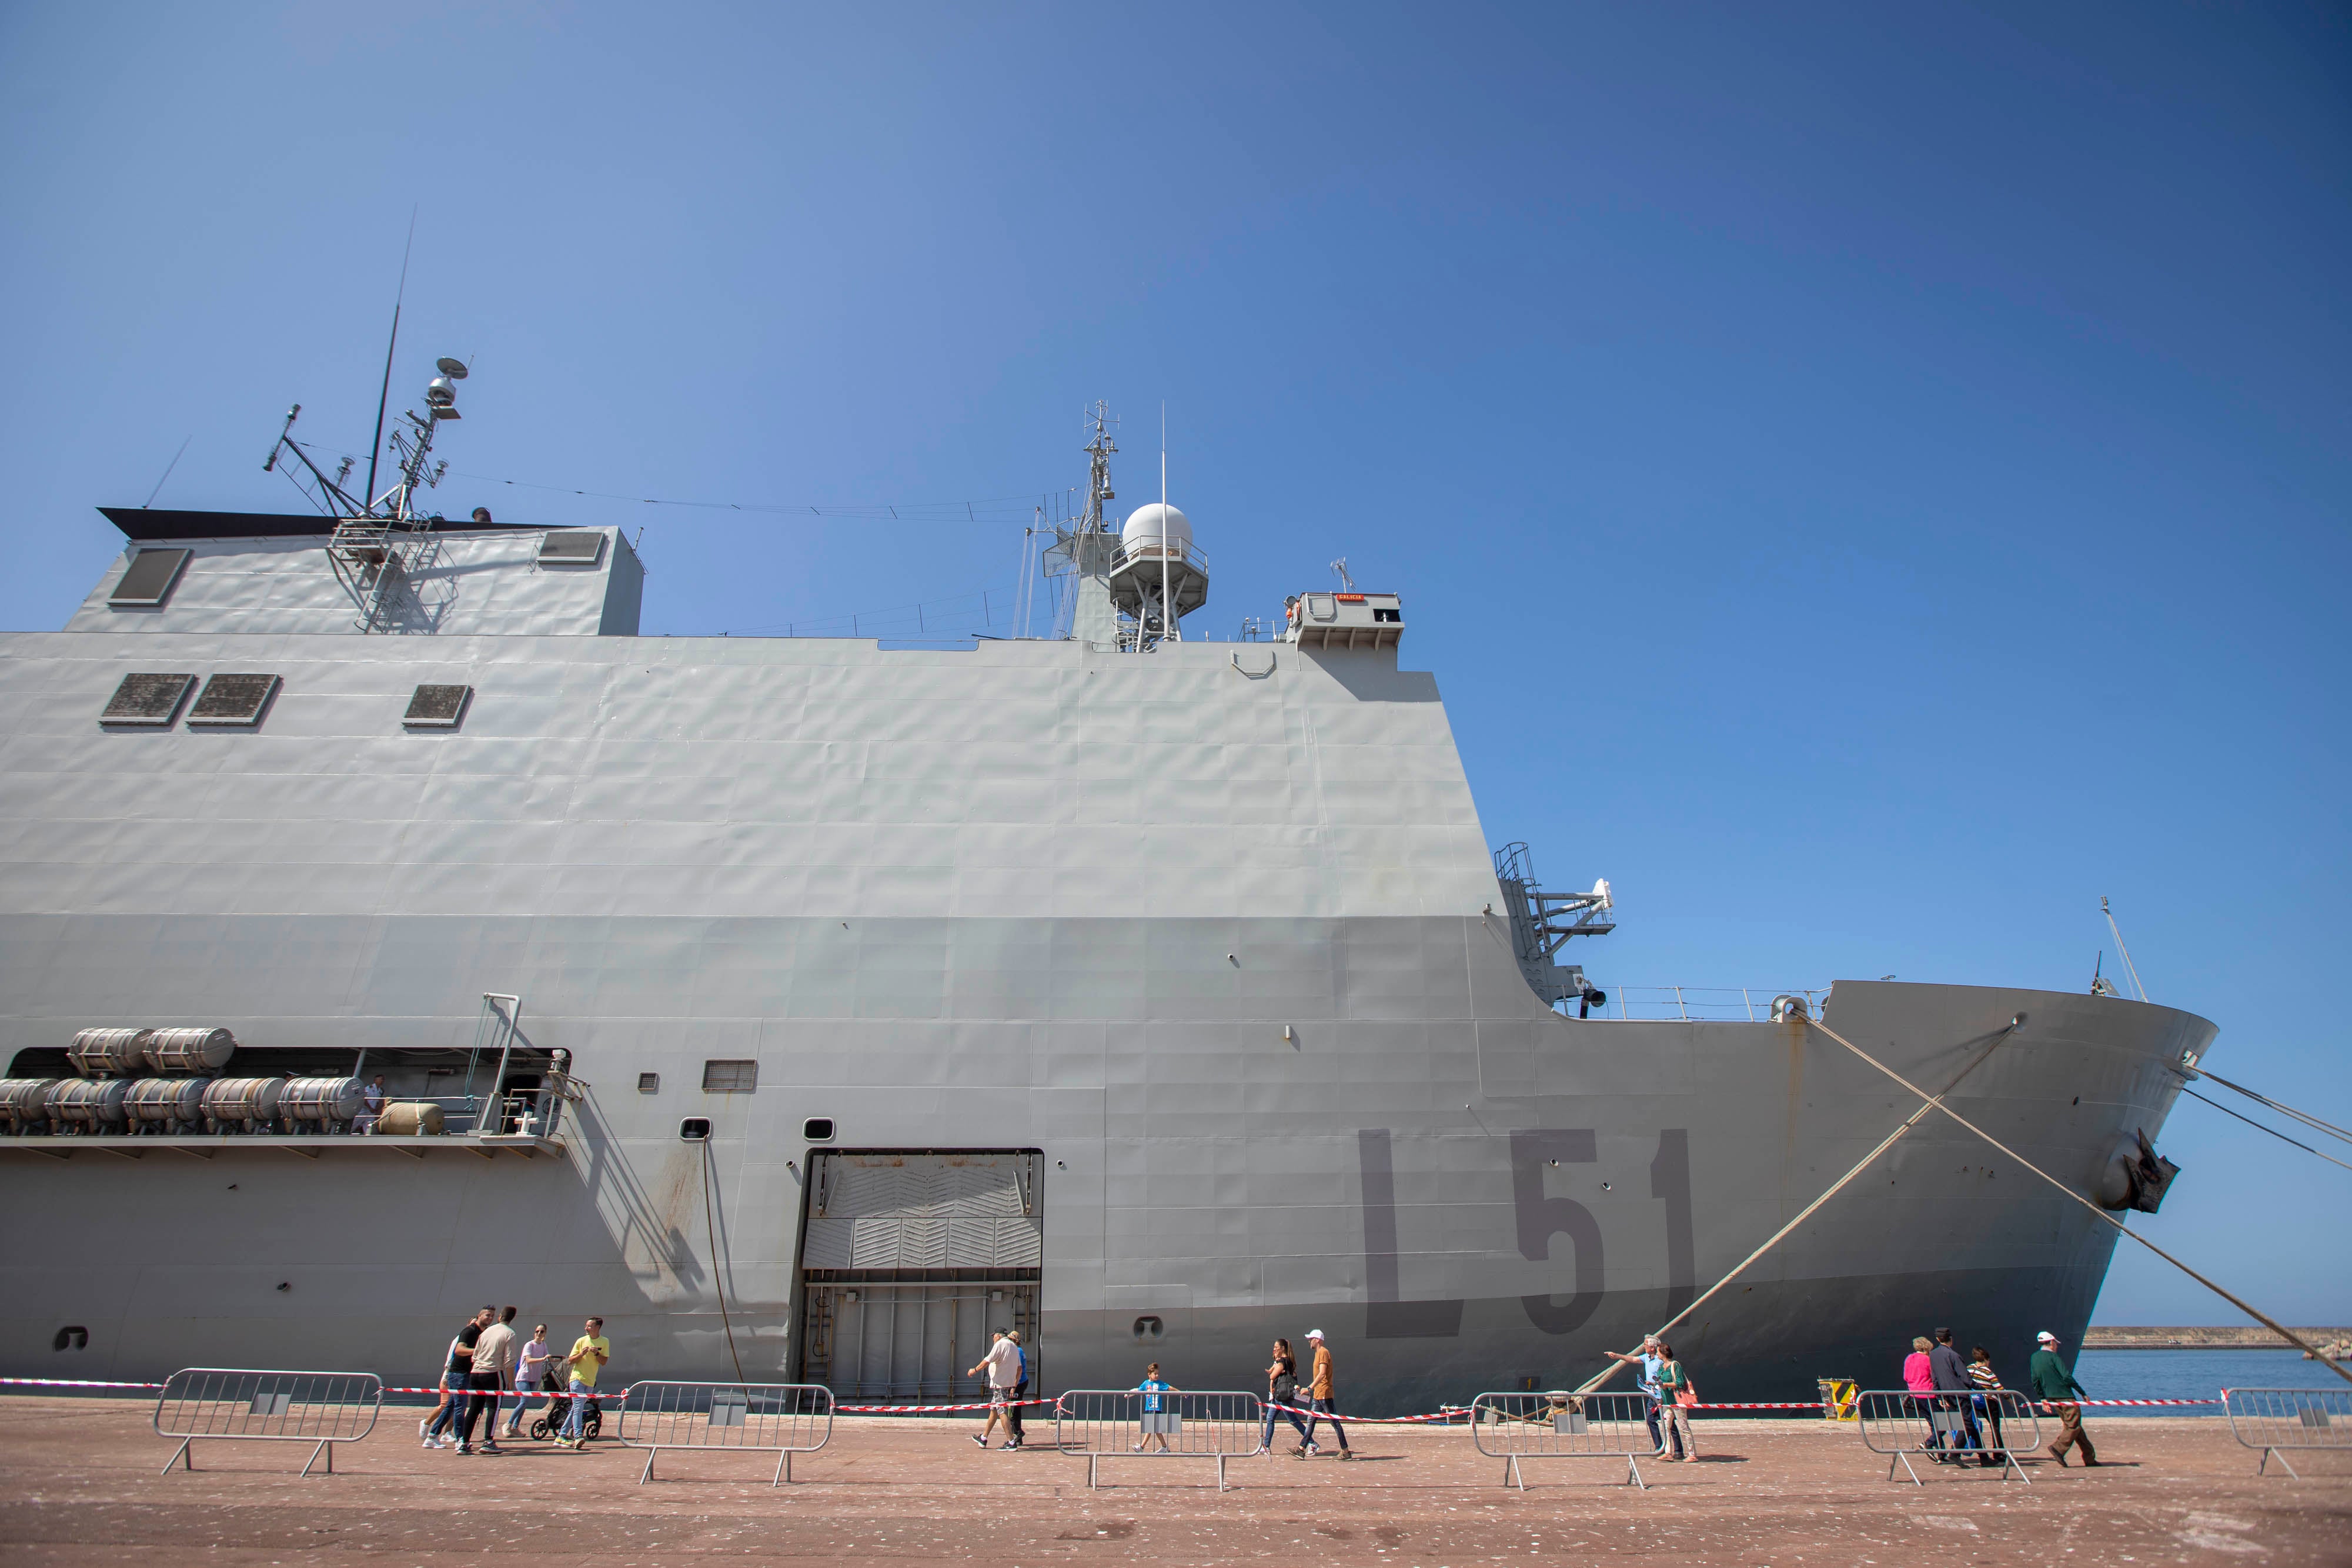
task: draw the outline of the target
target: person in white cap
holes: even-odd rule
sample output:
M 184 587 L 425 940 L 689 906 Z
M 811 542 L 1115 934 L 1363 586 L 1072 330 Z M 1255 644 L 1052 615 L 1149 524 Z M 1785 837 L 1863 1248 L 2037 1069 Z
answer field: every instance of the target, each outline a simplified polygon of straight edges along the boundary
M 1306 1439 L 1297 1456 L 1305 1458 L 1321 1451 L 1312 1439 L 1318 1418 L 1328 1418 L 1339 1444 L 1339 1459 L 1352 1458 L 1345 1430 L 1336 1415 L 1334 1363 L 1324 1334 L 1320 1328 L 1310 1330 L 1305 1338 L 1313 1349 L 1313 1364 L 1307 1406 L 1309 1412 Z
M 2031 1358 L 2026 1380 L 2028 1387 L 2060 1421 L 2061 1432 L 2047 1447 L 2048 1454 L 2063 1468 L 2065 1450 L 2071 1446 L 2079 1447 L 2084 1464 L 2090 1468 L 2099 1464 L 2091 1438 L 2082 1426 L 2078 1398 L 2088 1396 L 2057 1353 L 2058 1340 L 2046 1329 L 2037 1335 L 2038 1347 Z

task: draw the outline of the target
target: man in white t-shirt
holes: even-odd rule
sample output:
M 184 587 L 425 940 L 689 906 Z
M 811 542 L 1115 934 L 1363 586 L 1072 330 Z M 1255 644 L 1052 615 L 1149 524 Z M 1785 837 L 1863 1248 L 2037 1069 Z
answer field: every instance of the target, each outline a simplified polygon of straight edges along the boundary
M 1002 1329 L 995 1331 L 991 1350 L 980 1364 L 968 1370 L 967 1375 L 977 1375 L 986 1371 L 990 1393 L 990 1406 L 982 1432 L 972 1439 L 986 1449 L 989 1437 L 1001 1419 L 1005 1423 L 1007 1434 L 1006 1449 L 1017 1448 L 1021 1444 L 1011 1421 L 1010 1404 L 1021 1378 L 1021 1356 L 1019 1348 Z

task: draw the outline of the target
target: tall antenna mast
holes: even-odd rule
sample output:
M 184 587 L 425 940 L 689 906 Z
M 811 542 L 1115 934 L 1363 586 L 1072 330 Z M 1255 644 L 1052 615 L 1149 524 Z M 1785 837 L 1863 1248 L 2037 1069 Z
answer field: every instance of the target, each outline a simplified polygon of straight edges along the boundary
M 1169 525 L 1167 470 L 1166 407 L 1164 398 L 1161 404 L 1160 476 L 1160 538 L 1162 641 L 1181 641 L 1171 585 L 1169 549 L 1172 534 Z M 1138 650 L 1141 650 L 1142 639 L 1138 636 Z
M 395 307 L 380 395 L 379 410 L 372 448 L 368 478 L 364 494 L 368 509 L 372 514 L 374 504 L 378 458 L 382 449 L 389 385 L 396 343 L 402 305 L 404 301 L 404 280 L 412 249 L 416 210 L 414 205 L 396 294 Z
M 1090 455 L 1090 476 L 1087 506 L 1076 532 L 1106 532 L 1105 502 L 1116 498 L 1110 477 L 1108 458 L 1119 450 L 1108 432 L 1109 417 L 1107 401 L 1098 400 L 1086 413 L 1093 427 L 1092 438 L 1084 450 Z
M 2106 897 L 2103 895 L 2101 901 L 2102 911 L 2118 945 L 2118 948 L 2141 1000 L 2146 1003 L 2148 998 L 2123 939 Z

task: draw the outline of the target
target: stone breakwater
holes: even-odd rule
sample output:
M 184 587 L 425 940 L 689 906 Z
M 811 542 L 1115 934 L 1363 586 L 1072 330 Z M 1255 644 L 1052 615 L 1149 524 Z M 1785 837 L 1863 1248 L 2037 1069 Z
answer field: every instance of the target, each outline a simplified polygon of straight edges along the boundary
M 2213 1326 L 2095 1326 L 2086 1330 L 2082 1348 L 2102 1350 L 2141 1349 L 2265 1349 L 2287 1347 L 2277 1335 L 2257 1324 Z M 2296 1327 L 2294 1332 L 2334 1360 L 2352 1355 L 2352 1327 Z

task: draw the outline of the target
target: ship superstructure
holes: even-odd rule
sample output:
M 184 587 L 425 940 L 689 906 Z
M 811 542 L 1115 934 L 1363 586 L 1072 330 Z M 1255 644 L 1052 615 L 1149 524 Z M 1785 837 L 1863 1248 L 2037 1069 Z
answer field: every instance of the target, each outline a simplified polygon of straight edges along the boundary
M 1711 1283 L 1917 1107 L 1810 1025 L 1821 1017 L 2053 1171 L 2119 1207 L 2151 1195 L 2129 1182 L 2211 1023 L 2113 996 L 1841 980 L 1820 1005 L 1792 991 L 1756 1021 L 1611 1019 L 1565 942 L 1609 928 L 1611 893 L 1544 894 L 1520 844 L 1491 852 L 1433 676 L 1402 666 L 1403 595 L 1302 591 L 1271 641 L 1187 640 L 1209 573 L 1183 512 L 1155 501 L 1110 530 L 1108 423 L 1096 421 L 1087 515 L 1057 537 L 1058 634 L 940 652 L 854 640 L 637 637 L 643 569 L 620 529 L 520 528 L 336 503 L 317 517 L 109 509 L 128 542 L 64 632 L 0 636 L 0 1030 L 7 1054 L 0 1154 L 14 1242 L 0 1263 L 0 1363 L 11 1375 L 150 1377 L 184 1364 L 351 1366 L 420 1376 L 466 1312 L 494 1299 L 551 1322 L 603 1313 L 623 1376 L 812 1378 L 861 1397 L 961 1396 L 992 1327 L 1028 1328 L 1042 1386 L 1124 1385 L 1149 1358 L 1185 1386 L 1254 1387 L 1267 1340 L 1322 1327 L 1341 1347 L 1349 1403 L 1414 1405 L 1580 1378 Z M 2080 1331 L 2105 1270 L 2113 1231 L 1950 1125 L 1930 1121 L 1676 1336 L 1717 1398 L 1773 1396 L 1878 1364 L 1931 1320 L 1993 1343 Z

